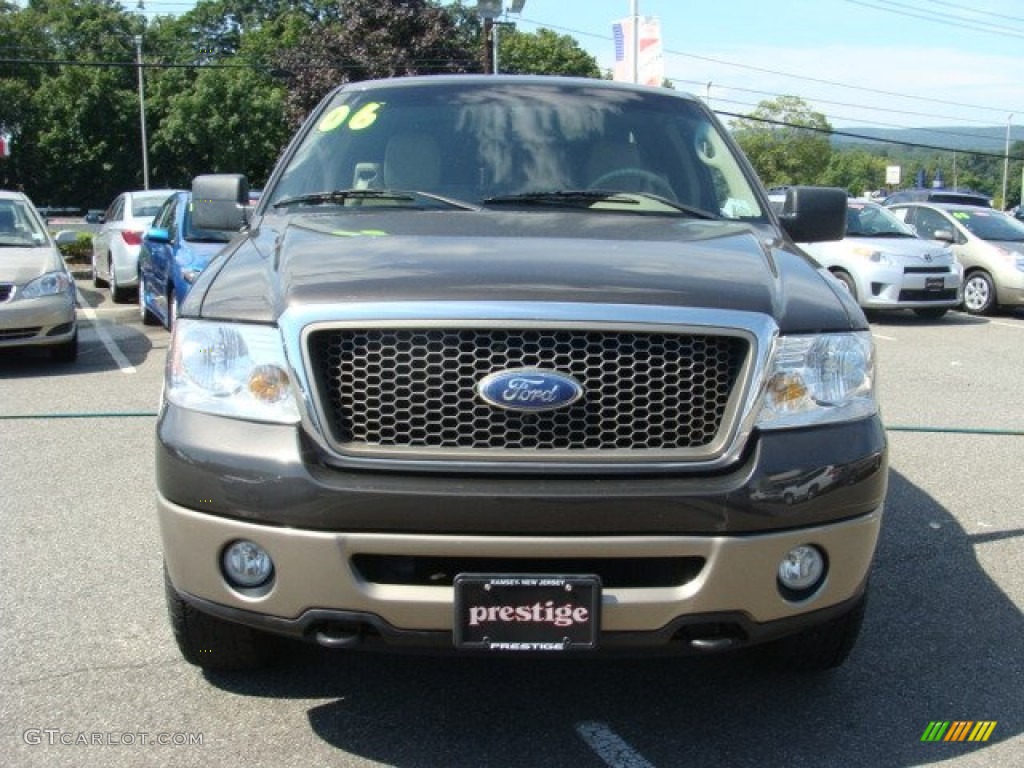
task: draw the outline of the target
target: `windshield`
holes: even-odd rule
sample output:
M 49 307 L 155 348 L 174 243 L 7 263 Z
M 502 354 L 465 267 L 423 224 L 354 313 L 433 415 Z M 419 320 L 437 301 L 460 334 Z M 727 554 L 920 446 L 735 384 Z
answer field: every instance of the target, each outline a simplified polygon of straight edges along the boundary
M 697 102 L 668 92 L 631 90 L 564 81 L 517 83 L 439 78 L 437 83 L 404 83 L 361 89 L 358 84 L 336 94 L 308 127 L 298 149 L 264 196 L 268 205 L 312 195 L 307 204 L 439 207 L 443 201 L 420 198 L 410 201 L 335 194 L 344 191 L 373 189 L 418 192 L 472 205 L 549 204 L 543 197 L 552 193 L 599 191 L 633 193 L 619 203 L 561 196 L 560 203 L 610 210 L 668 213 L 692 208 L 719 218 L 760 218 L 764 215 L 747 177 L 714 122 Z
M 916 236 L 913 230 L 884 207 L 876 204 L 864 202 L 849 202 L 847 213 L 847 236 L 876 237 L 889 237 L 893 236 L 910 237 Z
M 39 220 L 22 200 L 0 199 L 0 247 L 39 247 L 47 245 L 47 237 Z
M 131 209 L 131 214 L 133 218 L 153 217 L 158 213 L 164 202 L 167 198 L 167 193 L 147 196 L 134 195 L 132 198 Z
M 1007 241 L 1024 241 L 1024 224 L 1021 223 L 998 211 L 985 211 L 953 210 L 949 212 L 952 217 L 974 235 L 984 240 Z

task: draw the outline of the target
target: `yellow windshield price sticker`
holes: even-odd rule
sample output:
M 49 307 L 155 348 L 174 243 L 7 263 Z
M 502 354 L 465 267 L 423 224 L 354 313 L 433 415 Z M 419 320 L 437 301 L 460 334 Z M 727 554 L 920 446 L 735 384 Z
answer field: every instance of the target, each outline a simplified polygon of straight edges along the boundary
M 329 132 L 337 129 L 347 123 L 350 130 L 355 131 L 361 131 L 373 125 L 383 104 L 382 102 L 371 102 L 364 105 L 353 113 L 349 105 L 343 105 L 330 110 L 321 120 L 317 127 L 319 132 Z
M 348 117 L 350 112 L 350 107 L 347 105 L 343 105 L 329 111 L 321 121 L 318 126 L 319 132 L 328 132 L 334 130 L 344 123 Z
M 383 105 L 381 102 L 371 102 L 366 104 L 353 114 L 349 124 L 350 130 L 357 131 L 370 127 L 377 120 L 378 112 Z
M 335 230 L 331 233 L 337 236 L 348 237 L 380 237 L 387 236 L 387 232 L 380 230 L 361 230 L 357 231 L 341 230 Z

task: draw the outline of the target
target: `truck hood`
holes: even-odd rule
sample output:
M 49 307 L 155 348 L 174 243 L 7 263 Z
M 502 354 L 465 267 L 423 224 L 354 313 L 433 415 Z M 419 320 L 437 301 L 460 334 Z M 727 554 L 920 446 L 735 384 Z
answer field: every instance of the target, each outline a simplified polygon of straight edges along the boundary
M 249 236 L 235 243 L 196 284 L 182 313 L 212 318 L 273 322 L 288 307 L 356 302 L 465 301 L 579 302 L 654 305 L 751 311 L 771 315 L 786 333 L 859 328 L 860 311 L 836 303 L 836 292 L 810 259 L 772 238 L 771 230 L 734 222 L 588 212 L 390 211 L 357 213 L 342 212 L 268 217 L 257 221 Z

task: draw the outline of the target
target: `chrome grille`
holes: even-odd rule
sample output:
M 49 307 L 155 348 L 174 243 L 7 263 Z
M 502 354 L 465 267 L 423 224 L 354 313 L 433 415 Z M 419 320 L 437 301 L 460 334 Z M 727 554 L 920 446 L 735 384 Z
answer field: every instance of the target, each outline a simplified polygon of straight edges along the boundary
M 650 452 L 658 451 L 703 453 L 719 437 L 750 347 L 747 337 L 706 333 L 653 333 L 559 329 L 332 328 L 313 331 L 307 338 L 309 358 L 329 441 L 340 451 L 363 449 L 412 449 L 425 454 L 448 451 L 587 452 L 603 455 L 611 451 Z M 543 368 L 571 375 L 583 386 L 584 396 L 572 406 L 556 411 L 529 413 L 493 408 L 477 396 L 477 383 L 490 373 L 509 368 Z

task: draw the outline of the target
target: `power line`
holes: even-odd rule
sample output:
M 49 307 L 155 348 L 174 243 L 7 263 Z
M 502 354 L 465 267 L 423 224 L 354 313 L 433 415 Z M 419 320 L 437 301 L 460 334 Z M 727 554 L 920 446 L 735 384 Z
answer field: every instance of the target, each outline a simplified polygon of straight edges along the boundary
M 726 66 L 795 79 L 802 81 L 842 88 L 868 93 L 962 108 L 990 111 L 1004 115 L 1009 112 L 1024 111 L 986 106 L 913 95 L 845 83 L 756 66 L 731 62 L 715 58 L 665 48 L 664 53 Z M 555 25 L 549 25 L 533 19 L 524 18 L 522 21 L 565 33 L 598 39 L 611 43 L 611 37 Z M 870 111 L 870 107 L 861 107 Z
M 840 130 L 793 124 L 767 118 L 761 118 L 739 113 L 733 113 L 716 110 L 716 114 L 724 115 L 742 120 L 769 124 L 832 136 L 841 136 L 860 139 L 872 142 L 891 144 L 936 151 L 948 152 L 955 151 L 961 154 L 969 154 L 974 156 L 987 157 L 1001 160 L 1005 157 L 1003 153 L 995 153 L 976 150 L 952 150 L 951 148 L 887 138 L 883 139 L 877 137 Z M 1009 156 L 1010 161 L 1024 160 L 1024 156 Z
M 997 26 L 973 21 L 961 16 L 954 16 L 939 14 L 929 9 L 921 8 L 890 0 L 886 5 L 866 2 L 862 0 L 845 0 L 849 3 L 872 9 L 907 17 L 919 19 L 933 23 L 962 28 L 967 28 L 985 33 L 1017 38 L 1024 38 L 1024 31 L 1020 31 L 1009 29 L 1004 25 Z

